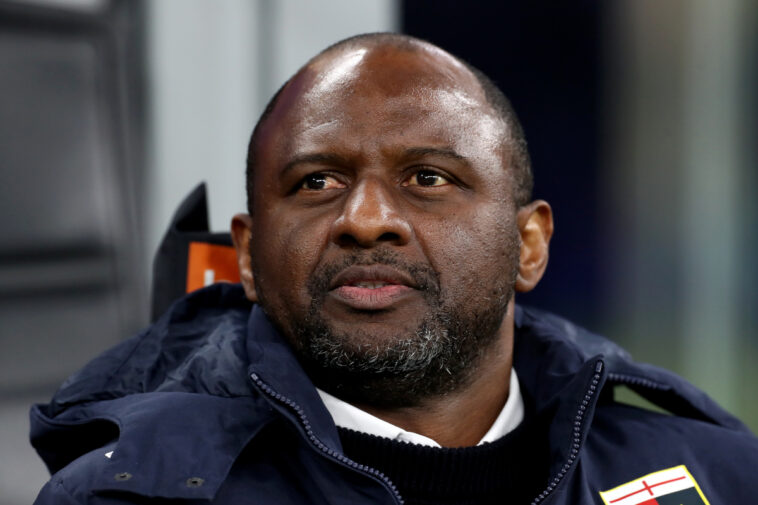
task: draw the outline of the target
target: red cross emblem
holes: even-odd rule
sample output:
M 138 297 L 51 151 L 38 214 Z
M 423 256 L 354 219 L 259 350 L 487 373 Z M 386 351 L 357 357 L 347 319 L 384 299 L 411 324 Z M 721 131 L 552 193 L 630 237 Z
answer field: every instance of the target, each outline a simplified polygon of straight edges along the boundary
M 605 505 L 709 505 L 698 484 L 684 465 L 674 467 L 649 474 L 606 491 L 599 492 Z

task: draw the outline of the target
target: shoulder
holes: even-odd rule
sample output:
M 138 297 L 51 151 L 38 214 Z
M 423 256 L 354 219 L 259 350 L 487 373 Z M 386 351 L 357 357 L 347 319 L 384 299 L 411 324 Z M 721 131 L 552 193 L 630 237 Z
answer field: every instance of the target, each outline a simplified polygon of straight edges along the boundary
M 247 394 L 248 386 L 238 380 L 246 366 L 245 338 L 250 305 L 239 285 L 218 284 L 193 293 L 179 300 L 158 320 L 142 332 L 98 356 L 78 372 L 65 381 L 53 398 L 49 407 L 50 413 L 54 414 L 76 404 L 116 398 L 136 393 L 155 391 L 172 391 L 203 392 L 225 396 Z
M 707 421 L 662 413 L 614 402 L 598 405 L 587 440 L 582 465 L 588 479 L 599 490 L 606 490 L 667 469 L 684 466 L 710 503 L 752 503 L 758 483 L 754 483 L 753 469 L 758 468 L 758 439 L 745 430 L 724 426 Z
M 549 399 L 565 396 L 565 384 L 582 376 L 579 372 L 594 363 L 602 364 L 597 397 L 578 469 L 584 489 L 609 490 L 668 469 L 684 467 L 712 503 L 752 503 L 754 491 L 752 469 L 758 468 L 758 440 L 744 425 L 689 382 L 673 373 L 655 366 L 633 361 L 630 355 L 615 343 L 592 333 L 560 317 L 534 309 L 521 309 L 516 312 L 516 334 L 514 362 L 527 389 Z M 614 399 L 623 387 L 630 389 L 658 411 L 627 405 Z
M 60 503 L 104 504 L 121 503 L 146 503 L 152 497 L 171 499 L 210 499 L 224 482 L 227 474 L 241 452 L 263 429 L 277 418 L 270 406 L 255 395 L 243 397 L 223 397 L 214 395 L 182 392 L 150 392 L 94 403 L 79 410 L 74 419 L 66 413 L 60 418 L 48 420 L 48 430 L 36 442 L 41 455 L 55 455 L 54 464 L 47 463 L 56 472 L 41 492 L 37 504 Z M 114 437 L 105 443 L 94 433 L 93 424 L 108 417 L 118 429 L 111 432 Z
M 523 369 L 533 375 L 535 381 L 558 375 L 571 375 L 587 363 L 599 359 L 603 362 L 603 367 L 606 378 L 604 388 L 607 391 L 618 386 L 626 386 L 651 403 L 682 418 L 698 419 L 735 430 L 750 433 L 743 423 L 722 408 L 706 394 L 678 375 L 653 365 L 634 361 L 629 353 L 617 344 L 558 316 L 537 309 L 517 307 L 516 318 L 515 363 L 524 365 Z
M 176 303 L 164 316 L 143 332 L 99 356 L 65 382 L 49 404 L 34 406 L 30 415 L 32 444 L 55 475 L 39 496 L 61 496 L 60 501 L 43 501 L 39 503 L 55 503 L 78 498 L 78 489 L 91 489 L 93 475 L 99 475 L 101 486 L 122 470 L 110 468 L 113 475 L 98 474 L 97 468 L 111 465 L 128 456 L 146 470 L 165 460 L 165 454 L 179 454 L 188 461 L 194 461 L 192 451 L 207 460 L 216 454 L 212 447 L 240 447 L 271 418 L 270 407 L 255 394 L 247 372 L 248 362 L 246 350 L 247 322 L 251 308 L 238 285 L 222 285 L 198 291 Z M 108 459 L 103 445 L 118 440 L 118 458 Z M 159 479 L 167 473 L 159 471 L 154 478 Z M 171 468 L 185 469 L 175 463 Z
M 623 442 L 634 453 L 644 453 L 652 448 L 658 454 L 673 452 L 683 455 L 689 455 L 712 456 L 723 454 L 730 454 L 739 460 L 743 458 L 758 464 L 758 439 L 748 431 L 724 426 L 703 420 L 669 414 L 614 401 L 609 403 L 602 402 L 597 406 L 590 434 L 590 440 L 594 436 Z M 741 455 L 731 449 L 740 449 Z

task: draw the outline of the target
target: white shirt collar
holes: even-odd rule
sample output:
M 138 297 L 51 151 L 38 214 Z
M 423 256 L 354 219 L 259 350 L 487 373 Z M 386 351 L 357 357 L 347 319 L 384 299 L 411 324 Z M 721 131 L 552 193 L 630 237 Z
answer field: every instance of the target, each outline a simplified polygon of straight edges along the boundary
M 428 446 L 441 447 L 437 442 L 430 438 L 416 433 L 407 431 L 368 413 L 336 397 L 317 388 L 317 391 L 337 426 L 382 437 Z M 477 445 L 492 442 L 502 437 L 517 427 L 524 418 L 524 405 L 517 376 L 515 371 L 512 367 L 511 371 L 509 396 L 503 408 L 490 428 Z

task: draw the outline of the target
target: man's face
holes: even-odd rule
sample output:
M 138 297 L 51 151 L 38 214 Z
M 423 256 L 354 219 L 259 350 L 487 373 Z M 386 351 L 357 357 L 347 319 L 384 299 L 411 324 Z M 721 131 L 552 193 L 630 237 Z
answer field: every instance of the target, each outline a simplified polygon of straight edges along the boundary
M 473 75 L 446 54 L 430 50 L 411 52 L 387 48 L 349 50 L 318 61 L 299 73 L 286 88 L 259 136 L 254 184 L 251 254 L 256 291 L 265 310 L 292 344 L 317 384 L 346 398 L 401 405 L 412 404 L 417 396 L 445 393 L 465 379 L 466 371 L 503 331 L 501 327 L 518 267 L 519 242 L 515 208 L 502 139 L 505 126 L 490 109 Z

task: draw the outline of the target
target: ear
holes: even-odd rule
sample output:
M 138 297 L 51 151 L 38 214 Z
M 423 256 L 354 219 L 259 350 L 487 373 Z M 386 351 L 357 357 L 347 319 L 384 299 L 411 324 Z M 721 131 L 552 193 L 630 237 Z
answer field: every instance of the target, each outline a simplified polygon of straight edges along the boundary
M 252 236 L 252 219 L 250 215 L 246 214 L 236 214 L 233 218 L 231 224 L 231 235 L 237 254 L 240 279 L 245 291 L 247 298 L 253 302 L 258 303 L 258 298 L 253 276 L 251 263 L 250 244 Z
M 548 264 L 549 242 L 553 232 L 553 220 L 551 206 L 543 200 L 536 200 L 518 210 L 517 221 L 521 240 L 519 270 L 515 287 L 517 292 L 527 292 L 533 289 L 542 277 Z

